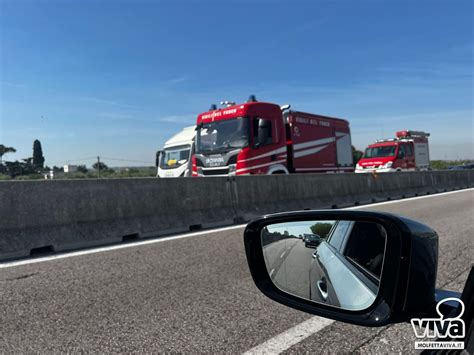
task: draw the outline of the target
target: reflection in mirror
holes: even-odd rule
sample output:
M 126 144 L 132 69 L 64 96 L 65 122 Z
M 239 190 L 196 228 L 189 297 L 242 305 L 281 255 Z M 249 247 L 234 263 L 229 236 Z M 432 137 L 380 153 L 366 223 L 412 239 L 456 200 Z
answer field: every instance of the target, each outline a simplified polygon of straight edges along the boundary
M 348 310 L 363 310 L 368 308 L 374 301 L 378 291 L 385 251 L 386 237 L 386 232 L 383 226 L 372 222 L 341 220 L 337 221 L 321 220 L 314 220 L 272 224 L 262 229 L 261 238 L 264 258 L 267 270 L 274 284 L 280 289 L 291 294 L 316 302 Z

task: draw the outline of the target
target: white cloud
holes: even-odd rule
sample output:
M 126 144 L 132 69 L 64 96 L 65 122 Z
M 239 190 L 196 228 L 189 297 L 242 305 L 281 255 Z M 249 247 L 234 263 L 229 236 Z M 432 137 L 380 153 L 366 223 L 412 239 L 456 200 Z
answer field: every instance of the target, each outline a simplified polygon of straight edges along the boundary
M 106 105 L 119 107 L 137 110 L 138 109 L 142 109 L 139 107 L 119 102 L 100 98 L 94 97 L 81 97 L 80 100 L 94 103 Z
M 26 86 L 26 85 L 15 83 L 4 81 L 0 81 L 0 85 L 5 86 L 17 88 L 25 88 Z
M 168 79 L 168 83 L 172 84 L 176 84 L 184 82 L 188 80 L 189 79 L 185 76 L 180 76 L 182 77 L 176 77 L 169 80 Z
M 98 116 L 109 119 L 114 120 L 121 120 L 132 119 L 133 117 L 132 115 L 124 113 L 112 112 L 102 112 L 98 114 Z
M 181 124 L 185 123 L 191 125 L 195 124 L 197 116 L 197 114 L 184 114 L 182 115 L 171 115 L 160 117 L 156 120 L 159 122 L 170 123 L 177 123 Z

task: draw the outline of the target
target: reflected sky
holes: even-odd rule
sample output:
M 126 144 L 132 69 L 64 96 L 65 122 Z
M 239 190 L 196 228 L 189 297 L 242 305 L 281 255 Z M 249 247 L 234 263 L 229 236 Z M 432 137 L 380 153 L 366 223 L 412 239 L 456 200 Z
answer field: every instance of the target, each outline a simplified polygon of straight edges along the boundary
M 319 221 L 304 221 L 298 222 L 280 223 L 267 226 L 268 231 L 271 233 L 279 233 L 284 234 L 285 230 L 291 235 L 297 236 L 300 235 L 308 234 L 312 233 L 311 226 L 320 223 L 328 223 L 333 224 L 336 222 L 333 220 L 321 220 Z

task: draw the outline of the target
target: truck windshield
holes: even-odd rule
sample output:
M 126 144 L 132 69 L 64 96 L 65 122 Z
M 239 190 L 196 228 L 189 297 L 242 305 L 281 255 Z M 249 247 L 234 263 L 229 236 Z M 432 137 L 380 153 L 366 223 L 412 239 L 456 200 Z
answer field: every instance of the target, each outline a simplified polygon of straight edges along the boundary
M 367 148 L 364 154 L 364 158 L 369 158 L 386 157 L 393 156 L 395 155 L 396 145 L 388 145 L 390 146 L 385 146 L 371 147 Z
M 196 137 L 196 152 L 201 154 L 210 153 L 222 153 L 233 149 L 246 147 L 249 143 L 250 129 L 248 117 L 239 117 L 233 119 L 217 121 L 203 124 L 202 126 L 198 126 Z
M 164 150 L 160 160 L 160 168 L 165 169 L 171 169 L 176 168 L 184 164 L 188 161 L 191 147 L 188 145 L 183 145 L 167 148 Z

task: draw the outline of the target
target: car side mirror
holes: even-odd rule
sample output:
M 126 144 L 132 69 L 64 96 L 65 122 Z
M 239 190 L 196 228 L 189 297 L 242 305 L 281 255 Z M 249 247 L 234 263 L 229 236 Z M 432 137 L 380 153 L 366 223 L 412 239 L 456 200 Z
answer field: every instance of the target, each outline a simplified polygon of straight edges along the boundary
M 156 152 L 155 166 L 158 167 L 160 163 L 160 159 L 163 152 L 163 151 L 160 150 Z
M 390 214 L 361 211 L 303 211 L 268 215 L 248 223 L 244 233 L 244 240 L 247 258 L 253 279 L 260 291 L 273 300 L 299 310 L 340 321 L 367 326 L 380 326 L 430 314 L 435 303 L 435 286 L 438 252 L 438 236 L 431 228 L 412 220 Z M 312 248 L 305 248 L 304 240 L 316 234 L 319 238 L 311 237 L 315 242 Z

